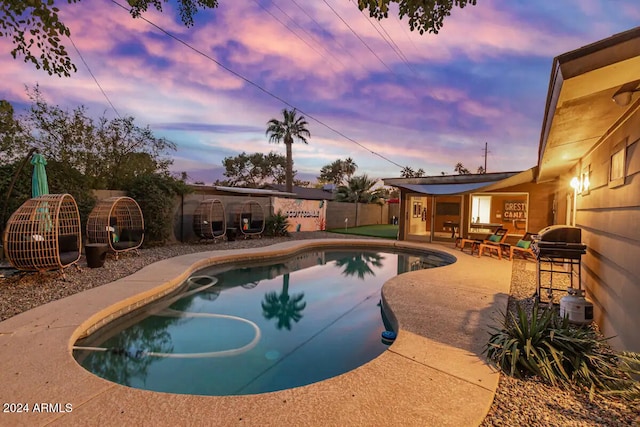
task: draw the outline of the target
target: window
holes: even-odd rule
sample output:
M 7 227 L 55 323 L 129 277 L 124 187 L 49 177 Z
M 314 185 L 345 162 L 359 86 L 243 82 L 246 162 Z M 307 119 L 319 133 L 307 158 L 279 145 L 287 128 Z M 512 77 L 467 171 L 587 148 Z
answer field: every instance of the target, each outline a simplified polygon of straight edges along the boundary
M 613 147 L 612 154 L 610 158 L 609 179 L 608 187 L 613 188 L 624 185 L 625 181 L 626 152 L 626 138 L 625 140 L 617 144 Z
M 472 223 L 490 223 L 491 201 L 491 196 L 472 196 L 471 220 Z

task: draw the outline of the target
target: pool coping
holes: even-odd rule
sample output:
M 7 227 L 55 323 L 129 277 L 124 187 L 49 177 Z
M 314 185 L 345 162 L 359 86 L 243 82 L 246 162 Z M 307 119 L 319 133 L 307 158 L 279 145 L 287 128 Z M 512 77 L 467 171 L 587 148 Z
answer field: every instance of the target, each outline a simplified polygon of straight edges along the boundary
M 0 323 L 1 397 L 3 403 L 28 403 L 32 408 L 29 413 L 0 413 L 0 425 L 65 425 L 180 424 L 187 420 L 196 424 L 214 420 L 221 425 L 389 425 L 479 425 L 489 409 L 498 383 L 498 374 L 486 364 L 481 353 L 487 337 L 488 325 L 495 324 L 496 314 L 506 310 L 511 274 L 511 263 L 487 257 L 479 258 L 462 253 L 449 245 L 414 243 L 373 239 L 316 239 L 293 241 L 252 249 L 199 252 L 156 262 L 129 276 L 23 313 Z M 173 290 L 195 270 L 241 257 L 261 259 L 287 255 L 309 248 L 333 247 L 432 249 L 453 255 L 457 261 L 448 266 L 402 274 L 387 281 L 383 286 L 382 299 L 391 320 L 399 326 L 398 338 L 382 355 L 357 369 L 327 380 L 294 389 L 248 396 L 195 396 L 145 391 L 111 383 L 84 370 L 72 357 L 71 350 L 76 339 L 100 326 L 104 322 Z M 33 412 L 34 404 L 46 407 L 54 412 Z

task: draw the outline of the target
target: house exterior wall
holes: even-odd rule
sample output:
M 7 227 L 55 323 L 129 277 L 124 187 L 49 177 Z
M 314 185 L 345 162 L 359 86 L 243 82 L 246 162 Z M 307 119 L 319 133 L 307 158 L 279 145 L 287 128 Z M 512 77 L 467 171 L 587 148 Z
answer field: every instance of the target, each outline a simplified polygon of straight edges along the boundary
M 583 171 L 589 170 L 589 191 L 577 196 L 576 226 L 582 228 L 582 240 L 587 246 L 587 253 L 582 258 L 582 285 L 594 305 L 595 320 L 605 336 L 613 336 L 610 343 L 616 348 L 640 352 L 640 334 L 637 329 L 640 324 L 640 229 L 640 134 L 640 107 L 634 112 L 593 151 L 581 159 L 577 166 L 559 180 L 562 186 L 558 191 L 567 191 L 568 183 L 573 176 L 580 176 Z M 626 145 L 625 179 L 623 184 L 612 189 L 609 184 L 609 169 L 614 148 L 622 142 Z

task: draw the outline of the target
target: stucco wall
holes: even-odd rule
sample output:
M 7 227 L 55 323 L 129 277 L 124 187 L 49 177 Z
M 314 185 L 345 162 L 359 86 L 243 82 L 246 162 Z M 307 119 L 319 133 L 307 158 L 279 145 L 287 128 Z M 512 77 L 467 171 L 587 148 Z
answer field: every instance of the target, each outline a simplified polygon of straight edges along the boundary
M 640 352 L 640 334 L 637 329 L 640 324 L 640 226 L 640 131 L 640 107 L 590 154 L 583 158 L 576 168 L 561 179 L 559 191 L 567 191 L 569 180 L 586 168 L 590 169 L 590 185 L 588 194 L 577 196 L 576 225 L 582 229 L 582 241 L 588 246 L 587 253 L 582 259 L 583 266 L 582 275 L 583 285 L 595 307 L 595 319 L 605 336 L 616 336 L 610 341 L 615 347 Z M 626 141 L 626 177 L 623 185 L 615 188 L 609 188 L 609 166 L 613 148 L 622 141 Z
M 345 226 L 345 218 L 348 218 L 348 226 L 353 227 L 356 223 L 356 204 L 352 203 L 329 201 L 327 208 L 327 218 L 326 229 L 340 228 Z M 365 225 L 388 224 L 389 220 L 388 205 L 368 204 L 358 203 L 357 222 L 359 226 Z

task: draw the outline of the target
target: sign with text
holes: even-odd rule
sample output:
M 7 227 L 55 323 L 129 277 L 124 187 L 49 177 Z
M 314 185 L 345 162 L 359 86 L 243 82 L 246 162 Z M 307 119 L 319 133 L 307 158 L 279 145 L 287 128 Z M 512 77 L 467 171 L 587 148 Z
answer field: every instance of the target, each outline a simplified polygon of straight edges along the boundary
M 273 198 L 273 204 L 274 212 L 277 213 L 279 212 L 288 218 L 289 225 L 288 232 L 305 231 L 314 231 L 325 230 L 326 220 L 326 201 L 320 200 L 307 200 L 297 199 Z
M 504 203 L 503 214 L 502 218 L 506 220 L 513 220 L 526 219 L 527 215 L 527 205 L 526 201 L 505 201 Z

